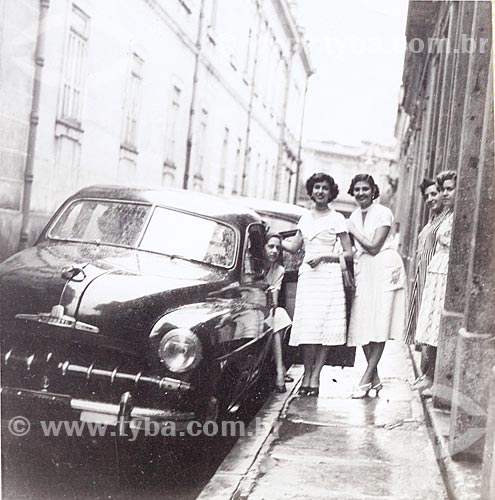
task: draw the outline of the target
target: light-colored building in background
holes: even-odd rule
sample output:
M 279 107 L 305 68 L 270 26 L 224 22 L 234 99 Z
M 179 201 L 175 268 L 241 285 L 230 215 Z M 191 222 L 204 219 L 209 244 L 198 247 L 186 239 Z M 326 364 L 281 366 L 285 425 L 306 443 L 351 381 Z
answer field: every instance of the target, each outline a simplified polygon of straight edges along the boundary
M 0 43 L 0 260 L 13 253 L 21 245 L 31 244 L 45 222 L 62 200 L 82 186 L 98 183 L 185 187 L 215 194 L 236 194 L 292 201 L 295 193 L 300 138 L 307 81 L 312 72 L 307 49 L 292 12 L 293 5 L 285 0 L 126 0 L 125 5 L 117 0 L 27 0 L 20 2 L 0 1 L 1 28 Z
M 352 178 L 359 173 L 371 174 L 380 188 L 380 202 L 393 209 L 398 179 L 397 152 L 395 148 L 362 141 L 360 145 L 346 145 L 328 140 L 330 141 L 306 141 L 302 150 L 302 158 L 303 162 L 300 177 L 298 192 L 298 204 L 308 204 L 308 198 L 305 187 L 306 180 L 314 173 L 319 172 L 327 173 L 334 178 L 339 187 L 339 195 L 334 202 L 334 207 L 351 214 L 356 207 L 354 198 L 347 194 Z

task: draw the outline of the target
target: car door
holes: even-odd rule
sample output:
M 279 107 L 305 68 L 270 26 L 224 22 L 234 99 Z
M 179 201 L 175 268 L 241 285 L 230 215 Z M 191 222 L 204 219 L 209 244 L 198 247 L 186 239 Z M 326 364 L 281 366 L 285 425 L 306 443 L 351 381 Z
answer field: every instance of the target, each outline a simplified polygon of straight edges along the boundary
M 285 268 L 285 273 L 281 293 L 279 299 L 279 305 L 285 308 L 291 318 L 293 318 L 296 300 L 297 288 L 298 271 L 304 257 L 304 248 L 293 254 L 284 251 L 283 256 L 283 264 Z M 333 346 L 328 352 L 326 364 L 334 366 L 354 366 L 355 354 L 355 347 L 339 346 Z M 286 364 L 302 364 L 302 350 L 288 345 L 290 336 L 285 337 Z M 297 230 L 283 231 L 281 234 L 284 239 L 290 238 L 295 235 Z
M 262 224 L 255 223 L 250 225 L 247 230 L 242 256 L 242 266 L 239 286 L 234 289 L 238 295 L 236 310 L 232 314 L 229 319 L 229 355 L 224 357 L 228 363 L 224 371 L 229 381 L 228 386 L 223 389 L 229 392 L 229 410 L 235 408 L 262 374 L 266 374 L 266 365 L 268 361 L 273 330 L 273 305 L 272 296 L 264 277 L 264 228 Z

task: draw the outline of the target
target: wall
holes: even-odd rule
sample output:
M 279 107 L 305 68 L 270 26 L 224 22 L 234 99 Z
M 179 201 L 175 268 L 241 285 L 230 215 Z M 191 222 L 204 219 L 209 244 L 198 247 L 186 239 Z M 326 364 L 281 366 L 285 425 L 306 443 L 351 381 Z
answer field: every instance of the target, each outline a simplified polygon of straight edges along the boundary
M 215 194 L 240 194 L 288 200 L 291 190 L 277 191 L 276 183 L 287 170 L 286 154 L 282 154 L 280 143 L 284 143 L 292 158 L 297 154 L 299 133 L 302 120 L 302 97 L 289 96 L 294 88 L 303 89 L 312 70 L 306 49 L 288 4 L 281 0 L 130 0 L 123 4 L 117 0 L 102 2 L 91 0 L 40 0 L 48 6 L 44 36 L 44 62 L 40 86 L 39 124 L 30 130 L 36 137 L 33 171 L 32 195 L 26 196 L 30 207 L 23 216 L 21 206 L 32 97 L 39 1 L 5 2 L 0 3 L 5 25 L 0 42 L 2 110 L 0 117 L 2 186 L 0 193 L 0 260 L 13 253 L 19 243 L 21 225 L 31 245 L 47 219 L 64 199 L 82 186 L 98 183 L 183 187 L 187 165 L 189 169 L 188 188 Z M 296 104 L 288 113 L 288 97 Z M 187 159 L 188 143 L 191 151 L 189 165 Z

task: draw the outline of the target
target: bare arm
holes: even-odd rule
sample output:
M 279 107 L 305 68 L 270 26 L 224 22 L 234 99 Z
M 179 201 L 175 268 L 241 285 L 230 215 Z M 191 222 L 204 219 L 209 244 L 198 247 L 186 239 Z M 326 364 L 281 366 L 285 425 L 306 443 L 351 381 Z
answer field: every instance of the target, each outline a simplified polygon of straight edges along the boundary
M 343 250 L 343 254 L 344 258 L 349 259 L 353 258 L 353 253 L 352 246 L 349 234 L 346 232 L 338 234 Z
M 295 253 L 299 250 L 300 250 L 303 244 L 303 239 L 300 230 L 297 230 L 297 231 L 294 237 L 293 236 L 289 242 L 286 238 L 282 242 L 282 248 L 290 253 Z
M 373 256 L 377 255 L 380 251 L 390 231 L 390 226 L 381 226 L 376 229 L 372 240 L 365 237 L 354 225 L 350 220 L 349 222 L 349 231 L 354 237 L 369 254 Z
M 307 263 L 314 268 L 319 264 L 325 262 L 330 263 L 334 263 L 339 262 L 339 254 L 333 252 L 328 254 L 319 256 L 309 260 Z M 343 250 L 343 254 L 345 258 L 352 258 L 353 254 L 352 247 L 349 236 L 347 232 L 339 233 L 338 234 Z

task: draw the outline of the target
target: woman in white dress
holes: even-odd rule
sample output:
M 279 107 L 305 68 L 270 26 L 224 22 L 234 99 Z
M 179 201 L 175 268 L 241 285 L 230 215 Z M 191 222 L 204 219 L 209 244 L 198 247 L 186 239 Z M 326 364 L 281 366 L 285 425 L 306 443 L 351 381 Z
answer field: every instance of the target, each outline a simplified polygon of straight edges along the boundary
M 433 384 L 436 358 L 436 349 L 438 341 L 442 311 L 445 297 L 448 268 L 456 189 L 457 174 L 453 171 L 445 171 L 438 174 L 436 179 L 438 187 L 442 195 L 443 206 L 447 214 L 435 232 L 435 252 L 428 265 L 425 284 L 420 307 L 416 329 L 416 342 L 430 346 L 431 358 L 423 384 L 417 389 L 422 390 L 423 396 L 428 397 L 432 396 L 431 388 Z
M 345 300 L 339 256 L 339 249 L 341 245 L 345 257 L 352 257 L 352 249 L 344 217 L 327 205 L 338 196 L 338 187 L 332 177 L 323 173 L 312 174 L 306 184 L 307 192 L 314 202 L 314 207 L 300 218 L 296 235 L 291 241 L 284 240 L 282 244 L 284 249 L 292 253 L 296 252 L 304 245 L 305 255 L 299 270 L 294 316 L 290 340 L 289 344 L 293 346 L 303 345 L 304 374 L 298 394 L 308 396 L 318 396 L 321 370 L 325 362 L 328 346 L 343 345 L 346 341 L 346 317 Z
M 393 224 L 393 215 L 389 209 L 374 201 L 380 194 L 372 176 L 367 174 L 358 174 L 352 180 L 348 193 L 354 197 L 359 206 L 351 215 L 348 222 L 349 231 L 354 237 L 357 250 L 356 293 L 351 313 L 348 335 L 348 346 L 362 346 L 368 365 L 360 381 L 359 386 L 355 388 L 351 397 L 356 398 L 366 397 L 372 389 L 377 394 L 383 387 L 378 374 L 378 365 L 387 339 L 402 337 L 405 324 L 405 273 L 402 259 L 394 247 L 391 231 Z
M 282 346 L 282 337 L 287 328 L 291 325 L 291 321 L 286 311 L 282 307 L 278 307 L 278 298 L 285 272 L 285 268 L 280 264 L 282 253 L 282 237 L 276 233 L 270 233 L 266 235 L 266 241 L 264 249 L 265 255 L 265 279 L 269 286 L 272 292 L 273 301 L 275 308 L 274 319 L 273 353 L 275 364 L 276 374 L 275 391 L 279 393 L 286 392 L 285 382 L 293 381 L 291 377 L 286 377 L 285 368 L 283 363 Z

